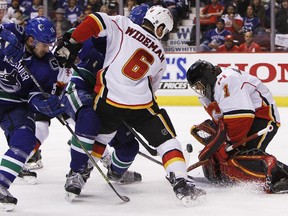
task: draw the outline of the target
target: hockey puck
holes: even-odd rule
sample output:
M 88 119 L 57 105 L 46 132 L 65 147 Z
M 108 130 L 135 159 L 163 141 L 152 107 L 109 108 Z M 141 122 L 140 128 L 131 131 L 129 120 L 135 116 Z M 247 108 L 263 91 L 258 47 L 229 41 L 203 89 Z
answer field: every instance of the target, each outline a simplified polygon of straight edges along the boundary
M 192 144 L 188 143 L 186 146 L 186 149 L 188 153 L 192 153 L 193 151 L 193 149 Z

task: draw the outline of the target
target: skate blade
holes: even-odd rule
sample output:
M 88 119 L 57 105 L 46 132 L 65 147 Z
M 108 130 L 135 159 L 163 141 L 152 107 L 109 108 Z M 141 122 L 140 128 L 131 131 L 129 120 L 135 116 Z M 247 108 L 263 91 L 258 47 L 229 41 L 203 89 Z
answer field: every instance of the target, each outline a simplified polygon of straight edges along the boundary
M 25 165 L 29 170 L 33 170 L 42 169 L 43 167 L 43 163 L 40 161 L 37 162 L 35 163 L 36 162 L 28 163 Z
M 288 190 L 283 190 L 275 192 L 275 194 L 287 194 L 288 192 Z
M 194 196 L 195 197 L 187 196 L 186 196 L 181 199 L 182 203 L 184 206 L 185 207 L 194 207 L 200 205 L 200 204 L 205 202 L 206 198 L 206 195 L 202 194 L 204 195 Z
M 13 211 L 15 207 L 15 204 L 9 203 L 0 203 L 0 209 L 1 211 L 5 211 L 10 212 L 8 211 Z
M 78 195 L 75 194 L 70 192 L 66 192 L 65 195 L 65 200 L 69 202 L 72 202 Z
M 33 176 L 23 176 L 25 177 L 20 178 L 22 177 L 18 177 L 21 179 L 28 184 L 29 184 L 33 185 L 37 183 L 37 178 Z

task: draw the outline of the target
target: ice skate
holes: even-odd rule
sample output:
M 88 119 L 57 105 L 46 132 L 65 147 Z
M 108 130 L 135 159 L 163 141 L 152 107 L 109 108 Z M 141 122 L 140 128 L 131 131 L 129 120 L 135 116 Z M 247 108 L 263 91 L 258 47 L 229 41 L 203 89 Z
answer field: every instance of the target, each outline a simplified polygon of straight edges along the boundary
M 14 210 L 15 206 L 17 203 L 17 199 L 11 195 L 7 188 L 1 185 L 0 186 L 0 210 L 5 211 L 10 211 Z
M 204 190 L 197 188 L 196 188 L 194 183 L 184 178 L 180 178 L 176 179 L 174 173 L 170 173 L 170 177 L 166 179 L 168 179 L 168 180 L 171 184 L 175 193 L 176 197 L 180 200 L 181 200 L 185 207 L 186 206 L 193 206 L 198 204 L 198 201 L 199 201 L 205 197 L 206 193 Z M 194 201 L 196 201 L 197 199 L 197 202 Z
M 73 172 L 71 169 L 70 171 L 66 176 L 66 182 L 64 187 L 65 187 L 66 194 L 65 195 L 65 199 L 71 202 L 78 196 L 80 195 L 81 191 L 83 188 L 85 184 L 85 182 L 81 174 L 79 173 Z
M 90 175 L 94 167 L 92 163 L 88 162 L 87 166 L 83 173 L 81 173 L 81 175 L 85 183 L 87 182 L 87 181 L 90 177 Z
M 272 185 L 271 188 L 272 193 L 281 194 L 287 194 L 288 192 L 288 179 L 283 178 L 283 179 L 280 180 Z
M 103 165 L 104 167 L 108 169 L 110 167 L 111 163 L 111 154 L 108 153 L 104 155 L 103 153 L 103 155 L 100 160 L 100 161 Z
M 133 183 L 140 182 L 142 181 L 142 177 L 140 173 L 133 171 L 128 171 L 128 170 L 123 174 L 118 173 L 114 171 L 109 167 L 107 174 L 107 176 L 109 179 L 109 180 L 118 182 L 122 184 L 129 184 Z
M 20 172 L 19 171 L 18 177 L 24 180 L 26 183 L 31 184 L 36 184 L 37 180 L 37 173 L 29 170 L 30 169 L 26 169 L 28 168 L 24 166 Z
M 26 163 L 25 166 L 30 170 L 34 170 L 43 168 L 42 158 L 41 154 L 41 150 L 37 150 L 32 156 Z

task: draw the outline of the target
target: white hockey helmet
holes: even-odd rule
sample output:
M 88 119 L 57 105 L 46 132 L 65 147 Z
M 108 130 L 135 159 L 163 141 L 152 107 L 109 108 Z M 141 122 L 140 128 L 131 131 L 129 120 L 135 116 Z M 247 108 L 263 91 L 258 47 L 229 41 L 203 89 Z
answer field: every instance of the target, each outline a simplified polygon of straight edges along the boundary
M 0 9 L 5 10 L 7 9 L 7 1 L 4 0 L 0 0 Z
M 146 19 L 151 22 L 151 23 L 154 27 L 154 33 L 157 38 L 160 39 L 166 34 L 170 32 L 172 30 L 173 26 L 173 18 L 171 12 L 166 8 L 161 7 L 163 6 L 157 5 L 156 6 L 152 6 L 146 13 L 144 17 L 144 19 Z M 161 25 L 164 24 L 165 28 L 164 26 L 163 34 L 160 36 L 156 34 L 156 31 L 159 26 Z

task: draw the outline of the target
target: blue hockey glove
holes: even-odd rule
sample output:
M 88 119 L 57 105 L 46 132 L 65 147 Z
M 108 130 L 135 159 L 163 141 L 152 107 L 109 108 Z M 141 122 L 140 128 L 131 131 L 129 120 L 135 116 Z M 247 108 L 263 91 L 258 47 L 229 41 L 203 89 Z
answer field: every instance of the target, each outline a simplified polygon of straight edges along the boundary
M 42 97 L 44 96 L 40 96 L 36 95 L 31 99 L 29 103 L 39 112 L 52 118 L 62 114 L 65 112 L 65 107 L 60 105 L 62 104 L 61 103 L 58 97 L 54 95 L 50 95 L 47 100 Z
M 3 50 L 4 55 L 5 55 L 8 60 L 14 63 L 19 62 L 22 58 L 24 54 L 22 45 L 18 40 L 14 33 L 11 32 L 3 28 L 3 26 L 0 26 L 0 36 L 5 42 L 6 40 L 5 47 Z
M 71 43 L 71 37 L 72 33 L 68 32 L 64 33 L 62 40 L 57 47 L 54 54 L 61 68 L 62 67 L 70 68 L 71 66 L 75 61 L 81 48 L 82 48 L 83 44 L 79 43 Z

